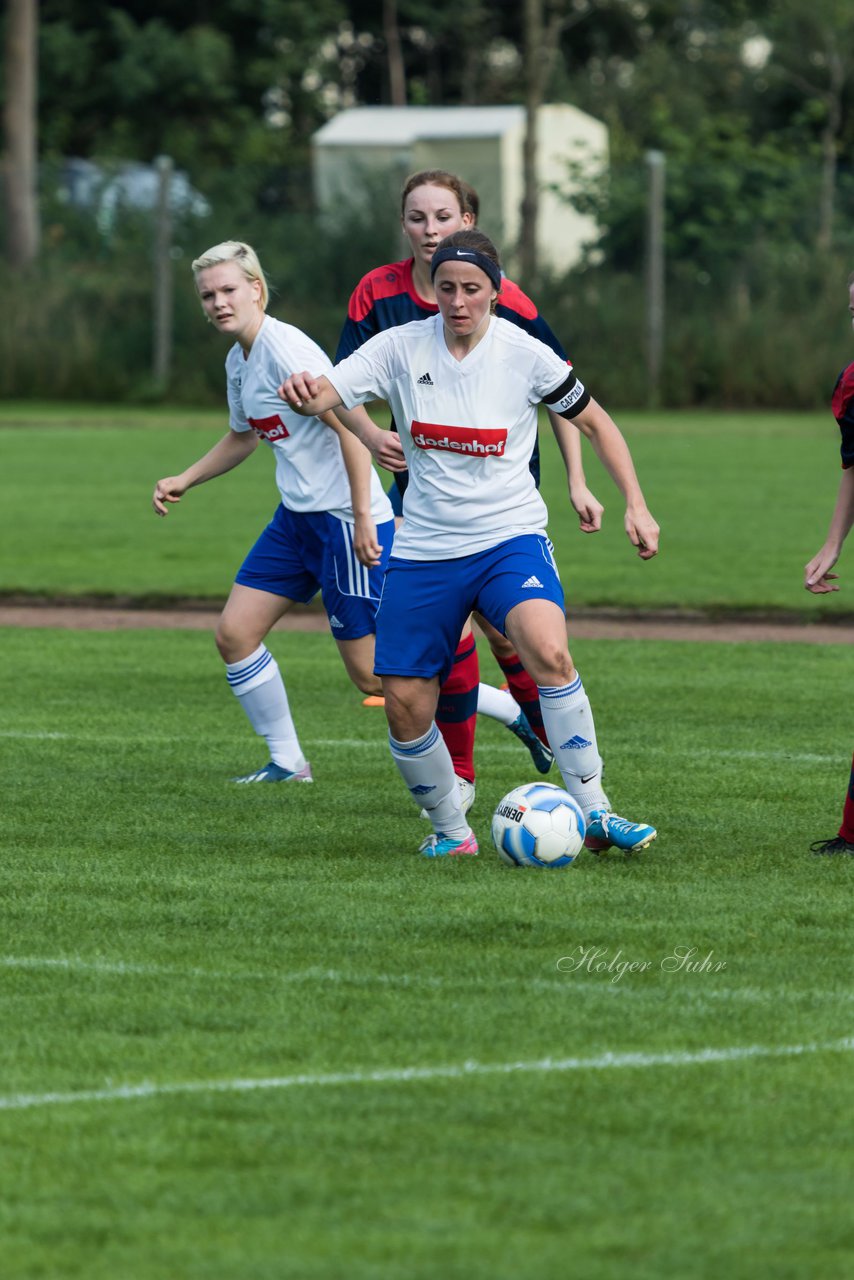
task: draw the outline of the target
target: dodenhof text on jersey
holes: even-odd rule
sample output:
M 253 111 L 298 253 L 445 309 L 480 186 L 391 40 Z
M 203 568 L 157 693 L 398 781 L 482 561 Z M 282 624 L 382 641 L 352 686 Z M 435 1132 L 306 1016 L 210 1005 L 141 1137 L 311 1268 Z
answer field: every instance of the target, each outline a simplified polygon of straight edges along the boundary
M 477 429 L 455 426 L 443 426 L 413 420 L 411 427 L 412 442 L 415 446 L 424 450 L 442 450 L 482 457 L 487 456 L 503 456 L 508 434 L 507 429 Z

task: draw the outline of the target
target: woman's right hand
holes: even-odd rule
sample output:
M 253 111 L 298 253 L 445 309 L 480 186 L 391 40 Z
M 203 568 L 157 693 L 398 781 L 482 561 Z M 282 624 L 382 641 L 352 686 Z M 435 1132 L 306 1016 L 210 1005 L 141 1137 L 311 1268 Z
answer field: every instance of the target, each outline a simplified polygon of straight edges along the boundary
M 187 485 L 178 477 L 167 477 L 158 481 L 155 487 L 152 499 L 152 506 L 157 515 L 165 517 L 168 513 L 168 508 L 165 504 L 179 503 L 181 497 L 186 491 Z
M 319 386 L 319 379 L 314 377 L 306 371 L 291 375 L 278 388 L 278 395 L 289 404 L 292 409 L 305 412 L 306 402 L 312 400 L 317 394 Z
M 829 571 L 834 567 L 839 557 L 840 549 L 827 544 L 805 565 L 804 582 L 805 589 L 814 594 L 823 594 L 839 591 L 839 587 L 836 582 L 838 575 Z

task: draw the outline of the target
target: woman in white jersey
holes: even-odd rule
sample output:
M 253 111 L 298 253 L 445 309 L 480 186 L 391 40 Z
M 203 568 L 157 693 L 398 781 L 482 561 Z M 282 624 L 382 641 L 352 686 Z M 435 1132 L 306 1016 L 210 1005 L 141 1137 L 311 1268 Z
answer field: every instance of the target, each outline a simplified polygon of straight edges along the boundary
M 245 243 L 230 241 L 214 246 L 191 264 L 202 307 L 211 324 L 235 341 L 226 358 L 229 431 L 210 451 L 179 474 L 158 480 L 153 495 L 154 510 L 163 517 L 188 489 L 233 469 L 247 458 L 262 440 L 274 451 L 281 504 L 242 564 L 216 630 L 216 644 L 225 664 L 228 681 L 256 732 L 267 741 L 270 759 L 263 767 L 233 780 L 242 783 L 312 780 L 311 768 L 302 752 L 279 667 L 263 641 L 276 622 L 297 602 L 306 603 L 320 590 L 332 631 L 351 680 L 364 694 L 380 694 L 382 682 L 373 674 L 375 618 L 394 527 L 393 514 L 364 446 L 329 412 L 310 422 L 283 406 L 276 389 L 289 374 L 305 366 L 331 371 L 331 363 L 320 348 L 299 329 L 266 315 L 268 287 L 255 251 Z
M 401 227 L 410 253 L 405 260 L 376 267 L 363 276 L 351 295 L 335 358 L 339 363 L 380 331 L 436 315 L 437 305 L 430 270 L 433 252 L 443 237 L 476 224 L 480 201 L 475 189 L 447 170 L 430 169 L 411 174 L 402 188 L 400 206 Z M 466 804 L 471 805 L 475 795 L 474 741 L 477 714 L 484 714 L 501 722 L 525 744 L 539 773 L 549 773 L 553 758 L 546 740 L 536 685 L 524 669 L 510 641 L 491 627 L 481 615 L 476 619 L 508 684 L 508 693 L 481 682 L 479 655 L 470 623 L 467 619 L 448 678 L 440 689 L 436 721 L 450 751 Z M 601 524 L 602 506 L 588 488 L 583 469 L 580 436 L 575 427 L 555 414 L 549 417 L 567 461 L 570 498 L 580 518 L 582 532 L 595 532 Z M 504 277 L 496 313 L 547 344 L 565 360 L 567 354 L 532 300 L 513 282 Z M 396 475 L 389 494 L 396 515 L 401 516 L 401 499 L 407 483 L 406 471 Z M 538 482 L 540 462 L 536 436 L 529 465 Z M 364 407 L 353 412 L 366 415 Z
M 659 530 L 645 503 L 625 440 L 610 417 L 591 397 L 568 365 L 544 344 L 491 313 L 502 284 L 498 255 L 488 238 L 474 229 L 446 236 L 431 258 L 439 315 L 378 334 L 326 375 L 300 374 L 285 381 L 279 392 L 298 413 L 313 414 L 382 396 L 392 407 L 410 477 L 378 614 L 375 670 L 382 675 L 392 756 L 415 802 L 426 808 L 435 832 L 420 847 L 430 857 L 478 853 L 477 843 L 465 817 L 451 759 L 433 720 L 439 685 L 451 663 L 462 623 L 474 607 L 513 641 L 526 668 L 537 682 L 548 739 L 566 786 L 586 815 L 588 848 L 644 849 L 656 836 L 654 827 L 616 817 L 602 788 L 602 769 L 590 706 L 567 647 L 563 594 L 545 528 L 548 513 L 528 468 L 540 401 L 574 423 L 587 435 L 626 500 L 625 530 L 644 561 L 657 554 Z M 359 435 L 378 458 L 388 453 L 388 434 L 359 422 Z

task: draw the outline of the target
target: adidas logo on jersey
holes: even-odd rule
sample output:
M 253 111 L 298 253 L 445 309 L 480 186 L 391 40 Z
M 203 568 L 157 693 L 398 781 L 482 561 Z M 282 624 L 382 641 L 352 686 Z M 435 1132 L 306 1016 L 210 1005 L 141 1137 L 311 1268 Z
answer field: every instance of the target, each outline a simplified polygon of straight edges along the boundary
M 333 614 L 329 619 L 331 628 L 342 628 L 344 624 Z
M 542 582 L 534 575 L 532 575 L 522 584 L 522 588 L 543 588 Z
M 416 385 L 423 386 L 435 386 L 428 371 L 418 379 Z

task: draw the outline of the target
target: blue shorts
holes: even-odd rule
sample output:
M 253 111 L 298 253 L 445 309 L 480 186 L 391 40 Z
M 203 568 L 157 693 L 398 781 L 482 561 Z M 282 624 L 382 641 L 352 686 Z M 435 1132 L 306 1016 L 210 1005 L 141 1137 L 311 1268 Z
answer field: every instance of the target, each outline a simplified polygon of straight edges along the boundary
M 534 598 L 547 599 L 564 609 L 564 596 L 554 559 L 551 541 L 543 536 L 532 534 L 518 536 L 480 553 L 456 559 L 433 561 L 389 559 L 377 621 L 375 674 L 438 678 L 443 682 L 451 668 L 463 625 L 474 608 L 502 633 L 509 610 L 522 601 Z
M 380 565 L 369 569 L 358 561 L 353 546 L 353 525 L 326 512 L 294 513 L 280 504 L 270 522 L 247 555 L 235 578 L 236 583 L 305 604 L 320 592 L 335 640 L 351 640 L 373 633 L 385 569 L 394 533 L 393 519 L 377 525 L 377 537 L 383 549 Z

